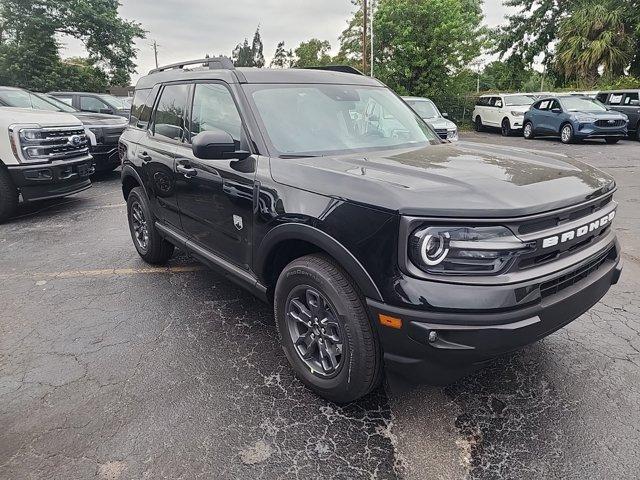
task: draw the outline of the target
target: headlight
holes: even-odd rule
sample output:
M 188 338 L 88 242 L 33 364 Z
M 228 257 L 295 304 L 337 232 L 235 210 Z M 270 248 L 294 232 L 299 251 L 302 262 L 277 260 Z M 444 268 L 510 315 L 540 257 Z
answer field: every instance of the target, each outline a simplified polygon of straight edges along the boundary
M 453 226 L 439 226 L 435 227 L 421 227 L 414 231 L 410 236 L 408 244 L 408 254 L 411 261 L 414 265 L 427 273 L 445 275 L 492 275 L 497 274 L 504 270 L 518 254 L 530 249 L 534 245 L 526 244 L 516 237 L 508 228 L 500 226 L 473 227 Z
M 512 111 L 511 110 L 511 115 L 515 117 L 519 117 L 524 116 L 524 112 Z
M 453 128 L 455 129 L 449 129 L 447 132 L 447 139 L 451 141 L 455 141 L 458 140 L 458 133 L 457 128 Z

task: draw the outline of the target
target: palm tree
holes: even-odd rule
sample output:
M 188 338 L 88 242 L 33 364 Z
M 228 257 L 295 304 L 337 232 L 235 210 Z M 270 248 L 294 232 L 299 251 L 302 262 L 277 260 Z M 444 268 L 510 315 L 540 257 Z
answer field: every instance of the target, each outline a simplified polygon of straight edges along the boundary
M 594 85 L 597 80 L 601 69 L 603 75 L 612 77 L 622 75 L 630 63 L 634 52 L 634 37 L 632 29 L 626 24 L 625 11 L 615 0 L 598 1 L 594 0 L 582 0 L 573 11 L 571 15 L 562 20 L 559 29 L 559 40 L 556 50 L 556 64 L 561 73 L 568 77 L 575 78 L 580 83 L 590 86 Z

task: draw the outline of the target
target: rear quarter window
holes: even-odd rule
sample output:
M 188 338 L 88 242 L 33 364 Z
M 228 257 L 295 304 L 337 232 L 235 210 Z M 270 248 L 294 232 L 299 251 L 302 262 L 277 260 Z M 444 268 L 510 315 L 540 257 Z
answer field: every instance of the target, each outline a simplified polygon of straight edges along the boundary
M 150 120 L 153 106 L 159 87 L 156 86 L 152 89 L 144 89 L 136 90 L 133 98 L 130 119 L 130 125 L 136 128 L 147 130 Z

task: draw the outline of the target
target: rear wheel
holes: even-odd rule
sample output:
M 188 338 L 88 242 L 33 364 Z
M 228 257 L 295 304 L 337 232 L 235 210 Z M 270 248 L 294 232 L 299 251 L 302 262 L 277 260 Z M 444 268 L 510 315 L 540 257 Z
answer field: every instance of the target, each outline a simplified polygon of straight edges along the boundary
M 154 264 L 164 264 L 170 259 L 174 251 L 174 245 L 168 242 L 161 237 L 154 224 L 154 220 L 146 195 L 141 187 L 136 187 L 130 193 L 127 200 L 128 221 L 133 242 L 139 254 L 147 263 Z
M 523 134 L 524 138 L 529 140 L 534 138 L 533 127 L 533 126 L 532 122 L 528 121 L 524 123 L 523 130 Z
M 567 123 L 562 126 L 560 131 L 560 135 L 562 143 L 568 144 L 573 143 L 574 139 L 574 133 L 572 125 Z
M 475 118 L 474 127 L 476 132 L 480 132 L 484 131 L 484 128 L 481 117 L 479 115 Z
M 502 136 L 509 137 L 512 133 L 512 131 L 509 119 L 505 118 L 502 122 L 501 127 L 501 132 Z
M 13 215 L 17 209 L 19 201 L 18 192 L 5 168 L 0 167 L 0 222 L 5 221 Z
M 381 354 L 377 338 L 370 321 L 360 293 L 348 275 L 330 258 L 323 255 L 310 255 L 298 259 L 286 266 L 277 281 L 274 299 L 274 312 L 280 340 L 287 358 L 296 374 L 305 385 L 321 396 L 333 402 L 344 403 L 355 401 L 368 393 L 379 384 L 381 376 Z
M 620 139 L 619 138 L 611 137 L 607 137 L 609 138 L 605 138 L 606 143 L 609 144 L 614 144 L 618 143 Z

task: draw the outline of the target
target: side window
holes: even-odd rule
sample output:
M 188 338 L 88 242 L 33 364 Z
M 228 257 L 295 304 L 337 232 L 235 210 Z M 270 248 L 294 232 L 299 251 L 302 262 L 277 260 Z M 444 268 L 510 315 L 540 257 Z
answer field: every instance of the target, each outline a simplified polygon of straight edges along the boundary
M 132 103 L 132 108 L 130 118 L 130 125 L 140 129 L 145 130 L 149 127 L 152 109 L 159 90 L 159 85 L 155 85 L 153 89 L 148 89 L 136 90 Z
M 94 97 L 88 96 L 80 96 L 80 110 L 85 111 L 91 112 L 100 113 L 101 110 L 106 109 L 110 109 L 109 106 L 99 99 Z
M 487 97 L 480 97 L 477 102 L 477 105 L 480 106 L 488 106 L 489 104 L 489 98 Z
M 74 105 L 73 104 L 73 99 L 72 97 L 60 96 L 56 96 L 54 97 L 70 106 Z
M 604 104 L 608 103 L 607 102 L 607 98 L 608 94 L 606 93 L 599 93 L 596 97 L 597 100 Z
M 623 94 L 619 94 L 615 93 L 617 94 L 611 94 L 609 98 L 609 102 L 607 102 L 611 105 L 620 105 L 622 101 Z
M 230 91 L 224 86 L 220 84 L 197 84 L 195 89 L 191 119 L 191 135 L 194 136 L 201 132 L 214 129 L 222 130 L 230 134 L 238 145 L 241 139 L 242 127 L 242 122 Z
M 636 106 L 640 105 L 640 96 L 638 92 L 634 92 L 632 93 L 628 93 L 625 95 L 624 102 L 623 100 L 624 105 L 631 105 Z
M 550 100 L 546 100 L 541 102 L 540 101 L 538 108 L 539 110 L 543 110 L 544 111 L 549 110 L 549 106 L 550 106 L 551 102 Z
M 155 113 L 153 131 L 155 136 L 170 140 L 179 141 L 183 139 L 184 129 L 184 119 L 186 110 L 187 102 L 188 85 L 180 84 L 182 85 L 168 85 L 163 88 Z
M 497 97 L 494 100 L 494 106 L 497 108 L 502 108 L 503 106 L 503 101 L 501 98 Z
M 559 104 L 558 100 L 554 100 L 550 103 L 549 108 L 550 110 L 559 109 L 561 109 L 560 102 Z

